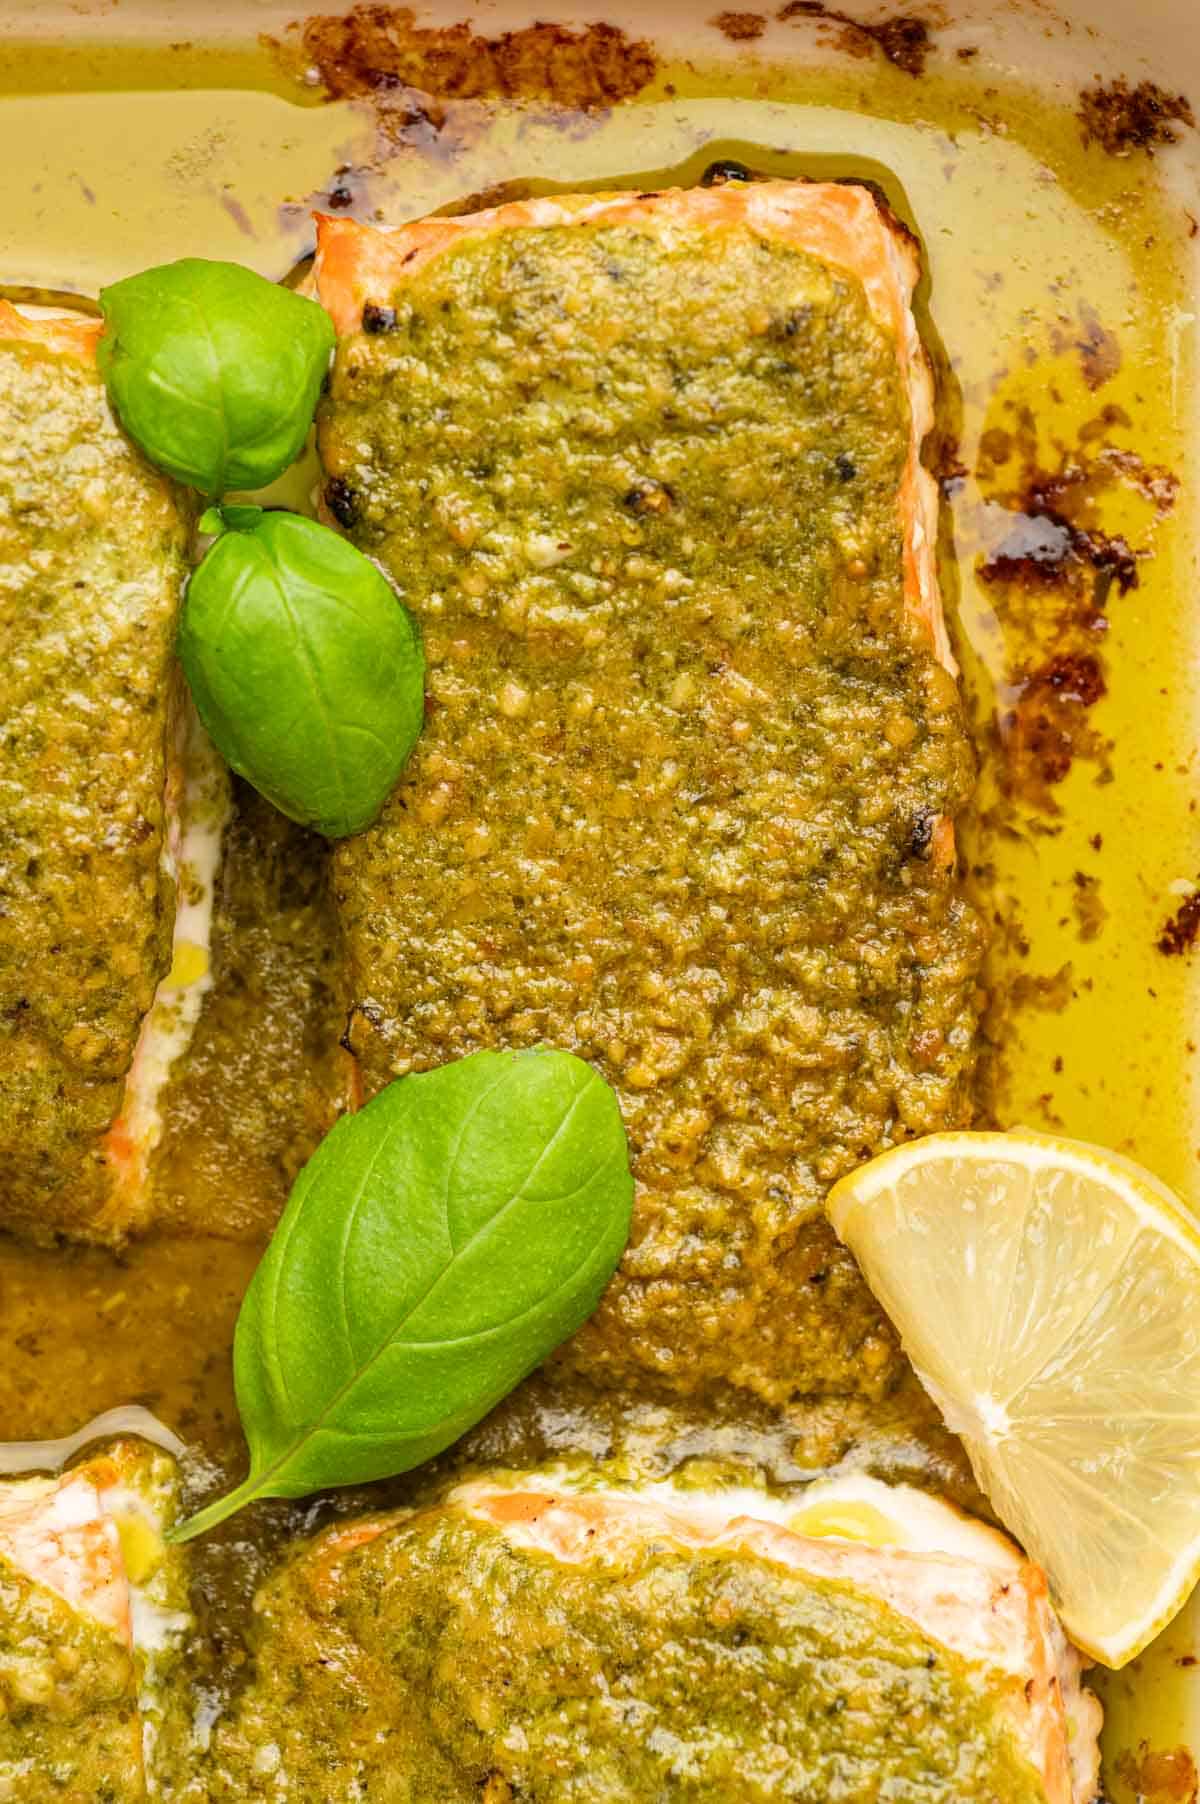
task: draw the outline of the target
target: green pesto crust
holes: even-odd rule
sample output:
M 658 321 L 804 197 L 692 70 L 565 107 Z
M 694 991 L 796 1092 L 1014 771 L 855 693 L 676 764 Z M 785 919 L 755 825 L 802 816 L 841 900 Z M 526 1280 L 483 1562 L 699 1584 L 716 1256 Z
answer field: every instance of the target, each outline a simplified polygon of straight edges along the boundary
M 0 342 L 0 765 L 0 1154 L 3 1164 L 0 1221 L 35 1233 L 88 1228 L 105 1198 L 105 1175 L 96 1140 L 116 1114 L 143 1016 L 169 963 L 173 892 L 163 862 L 173 641 L 185 561 L 187 520 L 174 490 L 141 459 L 114 424 L 96 371 L 80 360 L 29 345 Z
M 20 1800 L 20 1804 L 130 1804 L 144 1797 L 135 1659 L 114 1634 L 74 1610 L 59 1597 L 0 1559 L 0 1799 Z
M 468 235 L 401 285 L 367 331 L 343 338 L 319 428 L 328 506 L 389 573 L 422 625 L 429 667 L 427 728 L 379 824 L 337 850 L 336 887 L 350 969 L 351 1037 L 372 1091 L 392 1076 L 490 1046 L 560 1045 L 591 1061 L 619 1091 L 639 1188 L 630 1250 L 600 1309 L 563 1357 L 593 1378 L 697 1392 L 724 1381 L 778 1403 L 803 1392 L 880 1392 L 900 1369 L 893 1337 L 819 1213 L 829 1183 L 887 1144 L 969 1120 L 979 929 L 950 872 L 929 858 L 933 819 L 960 810 L 973 770 L 958 693 L 904 606 L 898 496 L 910 425 L 895 344 L 874 321 L 856 279 L 742 228 L 648 227 L 574 225 Z
M 882 1804 L 1043 1804 L 1043 1786 L 1015 1745 L 1000 1696 L 986 1677 L 871 1597 L 736 1554 L 689 1555 L 652 1544 L 613 1570 L 564 1564 L 514 1547 L 494 1528 L 446 1508 L 425 1512 L 335 1559 L 325 1555 L 321 1539 L 293 1554 L 258 1595 L 254 1675 L 232 1720 L 218 1732 L 206 1783 L 214 1800 L 286 1796 L 291 1804 L 339 1804 L 362 1796 L 402 1804 L 649 1804 L 781 1804 Z

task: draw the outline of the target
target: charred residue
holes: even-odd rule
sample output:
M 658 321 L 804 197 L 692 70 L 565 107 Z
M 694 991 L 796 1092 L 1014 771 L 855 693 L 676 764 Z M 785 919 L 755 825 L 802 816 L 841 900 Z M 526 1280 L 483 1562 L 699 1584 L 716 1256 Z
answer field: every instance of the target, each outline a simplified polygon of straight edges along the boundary
M 731 159 L 717 159 L 708 165 L 700 177 L 700 187 L 721 187 L 732 181 L 747 182 L 759 179 L 746 165 Z
M 395 309 L 368 301 L 364 306 L 362 312 L 362 330 L 369 335 L 381 335 L 395 330 L 397 325 L 397 315 Z
M 359 516 L 358 497 L 353 487 L 342 478 L 336 476 L 329 479 L 325 486 L 323 494 L 325 506 L 332 517 L 346 530 L 350 530 L 357 524 Z
M 874 23 L 866 22 L 825 4 L 823 0 L 788 0 L 775 16 L 784 22 L 804 18 L 813 19 L 833 28 L 832 40 L 836 47 L 849 54 L 861 57 L 880 52 L 890 64 L 915 77 L 923 74 L 932 46 L 931 22 L 916 14 L 898 14 Z
M 447 101 L 502 99 L 540 101 L 579 111 L 599 110 L 636 95 L 653 80 L 657 64 L 651 45 L 601 21 L 572 27 L 543 21 L 489 37 L 466 21 L 444 26 L 418 26 L 411 8 L 359 3 L 344 14 L 317 14 L 297 24 L 287 39 L 273 46 L 294 73 L 314 72 L 330 98 L 367 98 L 390 105 L 404 95 L 426 97 L 425 113 L 436 121 L 436 109 Z
M 624 496 L 623 505 L 636 515 L 661 515 L 671 512 L 676 504 L 677 497 L 671 485 L 651 479 L 635 484 Z
M 917 812 L 910 823 L 907 836 L 906 855 L 922 862 L 928 862 L 932 857 L 937 819 L 935 811 L 923 806 Z
M 1196 122 L 1191 105 L 1183 94 L 1172 95 L 1148 79 L 1131 86 L 1125 79 L 1118 79 L 1108 83 L 1097 83 L 1080 94 L 1078 113 L 1085 144 L 1097 144 L 1110 155 L 1124 157 L 1141 150 L 1152 156 L 1159 148 L 1176 143 L 1179 135 L 1177 126 L 1194 127 Z
M 1171 472 L 1144 464 L 1137 454 L 1113 444 L 1110 434 L 1131 424 L 1119 407 L 1108 406 L 1084 426 L 1075 445 L 1060 448 L 1054 468 L 1042 466 L 1035 418 L 1027 405 L 1011 404 L 1008 425 L 992 427 L 981 438 L 976 472 L 990 525 L 991 545 L 977 567 L 1006 635 L 1007 696 L 994 721 L 1001 787 L 1008 797 L 1049 815 L 1059 812 L 1053 792 L 1079 758 L 1090 760 L 1106 777 L 1110 746 L 1092 723 L 1091 711 L 1109 689 L 1104 651 L 1111 602 L 1139 586 L 1139 564 L 1148 551 L 1105 525 L 1105 503 L 1117 490 L 1133 491 L 1148 505 L 1152 521 L 1169 513 L 1179 485 Z
M 736 11 L 722 11 L 711 18 L 709 23 L 732 42 L 746 42 L 756 40 L 764 34 L 767 26 L 767 17 L 760 13 Z

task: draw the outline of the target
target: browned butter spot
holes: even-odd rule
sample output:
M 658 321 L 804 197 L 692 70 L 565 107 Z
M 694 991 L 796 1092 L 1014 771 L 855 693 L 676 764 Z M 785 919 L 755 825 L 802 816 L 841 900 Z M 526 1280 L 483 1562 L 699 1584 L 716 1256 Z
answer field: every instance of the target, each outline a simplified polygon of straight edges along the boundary
M 1069 961 L 1053 973 L 1034 974 L 1021 972 L 1013 980 L 1010 987 L 1010 1000 L 1015 1008 L 1031 1008 L 1050 1013 L 1061 1013 L 1067 1008 L 1073 997 L 1073 969 Z
M 767 21 L 765 15 L 751 12 L 721 11 L 708 22 L 730 40 L 737 42 L 754 40 L 762 36 L 766 29 Z
M 923 74 L 927 58 L 932 46 L 929 20 L 916 15 L 896 15 L 874 23 L 868 23 L 827 5 L 821 0 L 788 0 L 776 16 L 782 21 L 804 18 L 816 19 L 838 28 L 832 40 L 839 49 L 856 56 L 867 56 L 877 49 L 892 64 L 914 77 Z
M 1193 111 L 1184 94 L 1170 95 L 1155 83 L 1145 80 L 1132 87 L 1122 78 L 1106 84 L 1098 83 L 1081 93 L 1078 111 L 1085 144 L 1096 143 L 1112 156 L 1127 156 L 1133 151 L 1144 150 L 1151 156 L 1161 147 L 1176 143 L 1178 136 L 1175 125 L 1196 126 Z
M 466 22 L 434 27 L 418 26 L 411 8 L 359 3 L 344 14 L 317 14 L 293 24 L 284 43 L 272 43 L 288 68 L 298 76 L 313 68 L 330 98 L 374 97 L 395 89 L 412 89 L 446 100 L 506 98 L 540 100 L 583 111 L 606 107 L 639 93 L 655 75 L 656 59 L 650 44 L 601 21 L 574 28 L 544 21 L 490 37 Z
M 1169 956 L 1178 956 L 1189 950 L 1200 934 L 1200 889 L 1183 900 L 1179 907 L 1163 927 L 1158 943 L 1159 950 Z
M 1108 745 L 1092 725 L 1088 714 L 1108 689 L 1103 653 L 1111 594 L 1124 595 L 1139 585 L 1139 563 L 1149 550 L 1104 527 L 1104 498 L 1120 488 L 1138 493 L 1159 520 L 1172 510 L 1179 482 L 1169 470 L 1145 465 L 1137 455 L 1108 441 L 1110 432 L 1130 425 L 1122 410 L 1108 405 L 1082 427 L 1077 445 L 1062 448 L 1056 468 L 1040 465 L 1036 422 L 1029 407 L 1014 404 L 1008 410 L 1009 425 L 990 427 L 981 437 L 976 474 L 986 500 L 1004 510 L 1005 530 L 978 568 L 1005 631 L 1010 699 L 995 720 L 1004 794 L 1046 814 L 1059 812 L 1053 792 L 1080 757 L 1107 773 Z M 1092 344 L 1108 339 L 1098 324 Z
M 1016 700 L 999 722 L 1006 767 L 1006 785 L 1013 795 L 1048 812 L 1058 812 L 1050 790 L 1065 778 L 1078 756 L 1103 764 L 1107 747 L 1089 721 L 1088 712 L 1106 693 L 1106 685 L 1099 659 L 1089 654 L 1060 654 L 1027 675 L 1018 687 Z
M 1078 870 L 1073 875 L 1072 905 L 1077 924 L 1079 939 L 1086 941 L 1098 938 L 1103 931 L 1108 917 L 1108 911 L 1101 897 L 1100 878 Z
M 1057 355 L 1073 350 L 1077 354 L 1083 379 L 1090 390 L 1095 391 L 1118 375 L 1122 362 L 1120 341 L 1086 302 L 1080 302 L 1077 320 L 1063 319 L 1051 327 L 1051 346 Z
M 1150 1751 L 1144 1741 L 1136 1753 L 1124 1752 L 1117 1761 L 1117 1772 L 1122 1781 L 1135 1792 L 1142 1804 L 1196 1804 L 1200 1793 L 1200 1778 L 1193 1756 L 1183 1747 L 1167 1751 Z

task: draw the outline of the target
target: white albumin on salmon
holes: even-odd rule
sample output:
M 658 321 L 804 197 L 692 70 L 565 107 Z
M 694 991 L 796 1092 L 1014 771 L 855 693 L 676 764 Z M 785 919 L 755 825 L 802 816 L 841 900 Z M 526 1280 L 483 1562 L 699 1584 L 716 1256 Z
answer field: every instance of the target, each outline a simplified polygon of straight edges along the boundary
M 125 1087 L 120 1113 L 105 1136 L 105 1155 L 112 1174 L 113 1191 L 105 1219 L 122 1233 L 146 1226 L 151 1213 L 150 1165 L 165 1128 L 160 1103 L 175 1062 L 185 1055 L 213 980 L 211 966 L 213 915 L 225 830 L 232 807 L 229 771 L 211 744 L 180 678 L 172 731 L 173 747 L 167 787 L 168 831 L 163 860 L 176 894 L 171 964 L 144 1019 Z

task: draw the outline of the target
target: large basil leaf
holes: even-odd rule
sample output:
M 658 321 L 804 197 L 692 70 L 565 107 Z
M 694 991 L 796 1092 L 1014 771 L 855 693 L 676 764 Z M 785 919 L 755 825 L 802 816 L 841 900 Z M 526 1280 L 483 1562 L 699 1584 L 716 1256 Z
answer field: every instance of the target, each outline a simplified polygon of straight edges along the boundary
M 396 1080 L 360 1112 L 336 1125 L 302 1172 L 241 1309 L 235 1340 L 236 1393 L 252 1456 L 246 1483 L 184 1524 L 175 1538 L 189 1539 L 258 1497 L 286 1496 L 398 1474 L 433 1456 L 473 1425 L 589 1316 L 619 1260 L 631 1225 L 632 1183 L 622 1122 L 614 1093 L 588 1065 L 564 1052 L 543 1050 L 521 1053 L 481 1052 L 433 1071 Z
M 190 579 L 179 634 L 179 656 L 201 719 L 226 761 L 290 818 L 334 838 L 360 831 L 373 820 L 394 785 L 421 728 L 424 703 L 424 660 L 414 623 L 378 569 L 338 534 L 306 518 L 288 513 L 233 507 L 206 513 L 202 525 L 224 531 Z
M 142 271 L 100 291 L 106 329 L 99 342 L 98 362 L 114 407 L 127 432 L 154 463 L 208 496 L 268 484 L 291 464 L 302 450 L 334 344 L 333 327 L 322 307 L 236 264 L 191 258 Z

